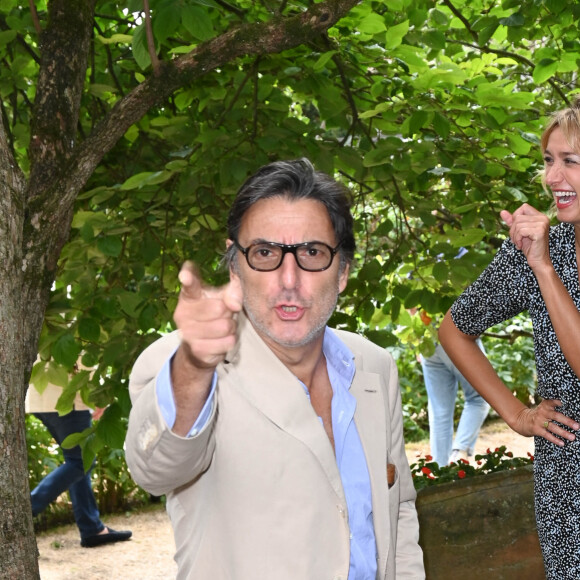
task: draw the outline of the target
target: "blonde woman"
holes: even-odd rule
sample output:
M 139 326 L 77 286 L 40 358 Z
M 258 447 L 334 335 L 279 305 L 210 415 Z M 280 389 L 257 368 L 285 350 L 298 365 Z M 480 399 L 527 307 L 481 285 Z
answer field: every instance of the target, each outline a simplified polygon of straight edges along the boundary
M 487 269 L 457 300 L 446 315 L 439 331 L 440 341 L 455 364 L 474 387 L 517 433 L 535 437 L 535 460 L 534 464 L 536 521 L 548 579 L 580 579 L 580 423 L 580 283 L 579 279 L 580 229 L 580 97 L 571 106 L 554 114 L 542 136 L 541 145 L 544 161 L 543 181 L 553 197 L 559 224 L 551 228 L 547 216 L 525 204 L 512 213 L 504 210 L 500 215 L 509 228 L 510 239 L 506 240 Z M 510 388 L 502 382 L 476 344 L 476 338 L 488 328 L 527 310 L 533 322 L 538 383 L 537 394 L 543 399 L 539 405 L 530 409 L 513 396 Z

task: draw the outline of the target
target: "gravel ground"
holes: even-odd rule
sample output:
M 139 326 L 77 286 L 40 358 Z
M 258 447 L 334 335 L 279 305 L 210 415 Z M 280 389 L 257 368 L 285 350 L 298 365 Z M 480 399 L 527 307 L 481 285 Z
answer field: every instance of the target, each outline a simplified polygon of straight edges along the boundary
M 158 505 L 144 510 L 123 515 L 108 516 L 103 518 L 104 523 L 117 530 L 132 530 L 133 537 L 127 541 L 94 548 L 81 548 L 78 530 L 75 525 L 64 526 L 38 534 L 37 539 L 41 580 L 162 580 L 175 578 L 177 568 L 173 560 L 174 544 L 172 531 L 163 505 Z

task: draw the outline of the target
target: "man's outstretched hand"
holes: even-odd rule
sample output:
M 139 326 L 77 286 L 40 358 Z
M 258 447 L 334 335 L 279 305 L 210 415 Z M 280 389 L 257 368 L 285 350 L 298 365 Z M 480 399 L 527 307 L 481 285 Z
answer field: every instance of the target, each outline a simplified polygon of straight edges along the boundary
M 215 368 L 224 358 L 227 352 L 235 345 L 237 325 L 234 315 L 241 310 L 243 297 L 241 287 L 237 278 L 222 287 L 217 288 L 204 285 L 196 267 L 192 262 L 185 262 L 179 274 L 179 279 L 182 285 L 181 291 L 174 318 L 181 335 L 182 343 L 188 347 L 188 357 L 191 363 L 200 368 Z
M 217 288 L 204 285 L 196 267 L 192 262 L 185 262 L 179 274 L 179 279 L 182 285 L 177 307 L 174 314 L 174 318 L 181 336 L 181 345 L 172 359 L 171 370 L 174 397 L 177 413 L 173 431 L 180 435 L 185 435 L 196 420 L 208 396 L 214 371 L 218 364 L 223 361 L 228 351 L 237 343 L 237 323 L 235 314 L 242 309 L 243 293 L 237 277 L 224 286 Z

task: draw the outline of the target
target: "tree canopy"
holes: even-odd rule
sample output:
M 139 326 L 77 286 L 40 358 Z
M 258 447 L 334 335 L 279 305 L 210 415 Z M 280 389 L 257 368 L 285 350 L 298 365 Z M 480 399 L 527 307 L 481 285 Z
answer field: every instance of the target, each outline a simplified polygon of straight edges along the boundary
M 580 5 L 562 0 L 429 0 L 328 0 L 324 2 L 223 0 L 30 0 L 29 4 L 0 0 L 0 189 L 0 327 L 4 331 L 0 345 L 0 425 L 15 417 L 17 426 L 2 438 L 0 449 L 22 449 L 23 399 L 36 353 L 42 358 L 32 371 L 32 381 L 39 390 L 49 381 L 66 387 L 59 410 L 68 410 L 77 389 L 95 405 L 109 406 L 90 445 L 121 445 L 129 406 L 126 383 L 134 359 L 158 334 L 171 328 L 178 287 L 177 274 L 184 259 L 195 260 L 209 283 L 222 283 L 227 275 L 218 268 L 224 246 L 225 216 L 236 189 L 257 167 L 275 159 L 308 157 L 316 167 L 342 179 L 353 191 L 358 247 L 356 266 L 332 323 L 365 334 L 384 347 L 397 344 L 396 328 L 408 327 L 407 337 L 428 351 L 432 336 L 406 312 L 415 306 L 434 317 L 445 311 L 463 288 L 484 268 L 505 235 L 498 211 L 527 202 L 543 210 L 551 203 L 535 176 L 542 165 L 538 136 L 549 112 L 564 106 L 577 87 Z M 23 505 L 24 470 L 4 459 L 0 471 L 12 473 L 1 503 Z M 80 371 L 69 378 L 79 359 L 96 372 Z

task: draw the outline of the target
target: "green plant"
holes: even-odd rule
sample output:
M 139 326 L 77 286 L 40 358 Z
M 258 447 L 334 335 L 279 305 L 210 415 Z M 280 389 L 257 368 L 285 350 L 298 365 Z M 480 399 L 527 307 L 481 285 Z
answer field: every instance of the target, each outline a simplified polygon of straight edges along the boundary
M 404 436 L 406 442 L 420 441 L 428 437 L 427 395 L 422 375 L 421 366 L 417 361 L 414 352 L 407 348 L 393 347 L 388 349 L 395 359 L 398 369 L 402 403 Z
M 440 466 L 428 455 L 418 458 L 417 462 L 410 465 L 415 489 L 419 490 L 425 487 L 460 480 L 471 477 L 479 476 L 495 472 L 515 469 L 532 463 L 534 458 L 530 453 L 527 457 L 514 457 L 512 452 L 507 451 L 506 446 L 501 446 L 493 451 L 488 448 L 485 454 L 475 456 L 476 466 L 463 459 L 445 466 Z

